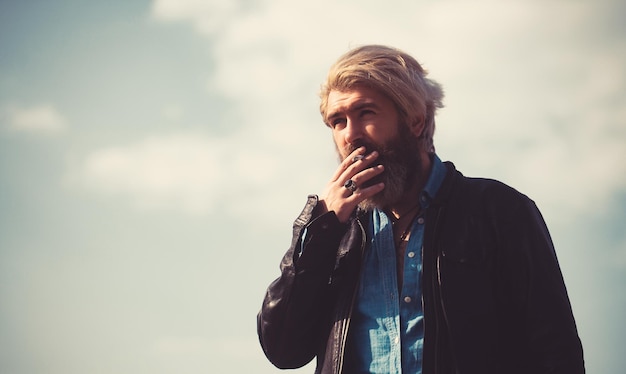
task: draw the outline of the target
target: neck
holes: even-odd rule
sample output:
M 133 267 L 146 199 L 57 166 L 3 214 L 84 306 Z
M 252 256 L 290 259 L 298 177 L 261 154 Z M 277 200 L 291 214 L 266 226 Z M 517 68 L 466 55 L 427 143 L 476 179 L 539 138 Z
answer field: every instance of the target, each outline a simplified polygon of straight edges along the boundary
M 414 213 L 419 206 L 419 196 L 425 185 L 430 174 L 432 166 L 432 163 L 429 155 L 425 155 L 421 158 L 422 162 L 421 168 L 417 169 L 422 173 L 417 173 L 401 198 L 395 203 L 390 205 L 386 210 L 391 213 L 396 220 L 402 219 L 403 217 Z

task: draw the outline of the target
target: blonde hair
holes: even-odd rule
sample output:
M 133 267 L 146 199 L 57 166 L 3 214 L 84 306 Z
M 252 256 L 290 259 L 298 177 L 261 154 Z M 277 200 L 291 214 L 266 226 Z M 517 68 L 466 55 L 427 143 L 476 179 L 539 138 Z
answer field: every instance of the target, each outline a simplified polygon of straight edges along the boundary
M 358 85 L 365 85 L 379 91 L 390 99 L 395 105 L 399 114 L 400 122 L 408 126 L 416 125 L 423 122 L 424 126 L 422 134 L 419 139 L 423 148 L 429 152 L 434 152 L 433 138 L 435 127 L 435 114 L 437 109 L 444 107 L 442 102 L 444 95 L 443 90 L 440 84 L 426 77 L 427 73 L 414 58 L 402 51 L 391 47 L 379 45 L 366 45 L 351 50 L 342 56 L 331 66 L 327 78 L 320 91 L 320 111 L 325 122 L 327 118 L 328 95 L 332 91 L 347 91 Z

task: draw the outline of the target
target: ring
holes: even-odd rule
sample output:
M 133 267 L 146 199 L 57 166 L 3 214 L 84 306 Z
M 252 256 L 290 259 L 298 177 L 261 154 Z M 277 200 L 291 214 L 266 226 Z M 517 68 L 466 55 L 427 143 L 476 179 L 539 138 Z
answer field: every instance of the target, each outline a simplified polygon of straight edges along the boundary
M 344 183 L 344 187 L 352 192 L 354 192 L 357 190 L 357 186 L 355 182 L 351 179 L 349 179 Z

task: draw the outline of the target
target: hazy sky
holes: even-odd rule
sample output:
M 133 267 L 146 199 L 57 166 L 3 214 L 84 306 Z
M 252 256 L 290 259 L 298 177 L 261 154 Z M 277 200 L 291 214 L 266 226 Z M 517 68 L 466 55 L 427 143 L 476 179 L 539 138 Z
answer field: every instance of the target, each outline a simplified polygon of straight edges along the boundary
M 414 55 L 446 89 L 445 107 L 437 118 L 436 147 L 440 158 L 453 161 L 465 175 L 497 178 L 535 199 L 553 235 L 585 350 L 589 374 L 619 374 L 626 365 L 626 292 L 626 27 L 626 3 L 617 0 L 415 1 L 162 0 L 158 1 L 0 1 L 0 372 L 9 374 L 278 373 L 265 359 L 257 342 L 255 319 L 266 287 L 278 274 L 278 264 L 290 241 L 291 225 L 310 193 L 319 193 L 337 165 L 330 134 L 320 121 L 317 92 L 330 64 L 342 53 L 361 44 L 380 43 L 396 46 Z M 311 373 L 311 366 L 296 372 Z

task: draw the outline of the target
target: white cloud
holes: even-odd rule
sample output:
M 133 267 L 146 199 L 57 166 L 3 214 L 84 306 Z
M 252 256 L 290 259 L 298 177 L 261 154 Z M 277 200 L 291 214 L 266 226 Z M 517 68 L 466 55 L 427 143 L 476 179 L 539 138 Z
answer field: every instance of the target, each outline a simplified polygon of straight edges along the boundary
M 315 94 L 329 64 L 350 46 L 365 43 L 388 43 L 405 49 L 423 62 L 448 91 L 447 106 L 442 112 L 436 142 L 443 158 L 451 158 L 468 174 L 495 177 L 520 188 L 564 219 L 571 215 L 607 203 L 614 192 L 626 188 L 625 133 L 626 82 L 623 67 L 626 60 L 623 41 L 598 34 L 610 7 L 593 2 L 554 1 L 550 2 L 515 1 L 506 3 L 490 0 L 476 2 L 450 1 L 429 3 L 407 2 L 398 5 L 402 11 L 372 2 L 359 3 L 322 1 L 304 4 L 287 1 L 262 2 L 253 11 L 234 13 L 236 7 L 214 6 L 210 11 L 197 3 L 159 0 L 153 9 L 156 18 L 191 22 L 201 34 L 210 37 L 215 59 L 215 70 L 212 89 L 235 100 L 240 110 L 243 128 L 266 128 L 279 134 L 303 130 L 292 123 L 318 123 Z M 284 151 L 302 157 L 297 149 L 307 142 L 329 142 L 321 136 L 314 139 L 291 136 L 282 138 L 292 140 Z M 219 31 L 202 25 L 213 24 L 218 17 L 223 21 Z M 332 170 L 320 170 L 317 178 L 324 180 Z
M 202 33 L 211 33 L 217 31 L 228 20 L 228 16 L 235 14 L 239 7 L 237 1 L 227 0 L 214 0 L 210 1 L 198 0 L 179 0 L 175 1 L 167 0 L 155 0 L 152 5 L 152 14 L 156 19 L 164 21 L 169 21 L 192 20 L 195 28 Z
M 35 133 L 58 133 L 66 130 L 68 123 L 67 119 L 51 104 L 42 104 L 37 106 L 25 107 L 10 105 L 4 108 L 2 117 L 6 118 L 8 129 L 16 131 Z
M 285 203 L 284 195 L 294 188 L 294 183 L 280 183 L 294 176 L 289 172 L 299 160 L 287 156 L 285 143 L 281 143 L 281 137 L 273 138 L 272 134 L 250 133 L 221 138 L 211 137 L 203 133 L 180 132 L 150 137 L 124 146 L 106 147 L 90 153 L 72 167 L 68 179 L 73 186 L 77 185 L 110 196 L 121 196 L 127 198 L 137 207 L 143 209 L 164 209 L 181 211 L 193 214 L 228 214 L 246 217 L 249 209 L 272 210 Z
M 213 207 L 212 195 L 227 171 L 223 166 L 224 147 L 219 142 L 205 137 L 188 134 L 175 134 L 168 136 L 157 136 L 148 138 L 133 144 L 96 150 L 86 157 L 84 161 L 74 173 L 88 187 L 109 194 L 127 195 L 140 206 L 146 208 L 179 208 L 191 212 L 205 212 Z

